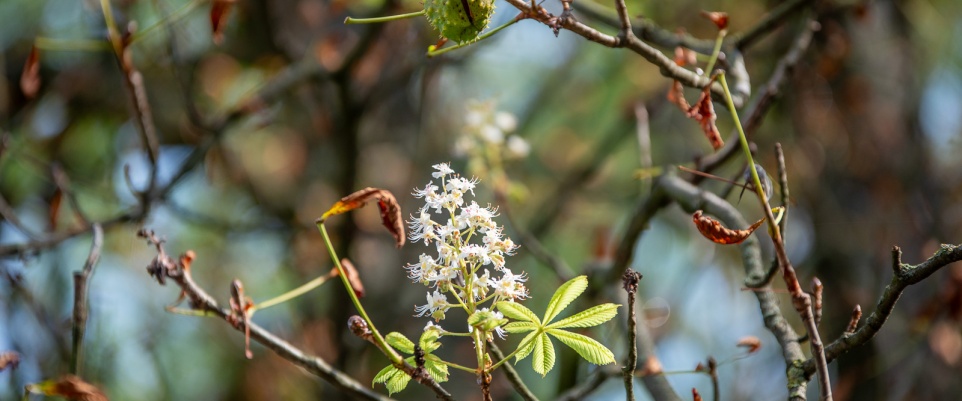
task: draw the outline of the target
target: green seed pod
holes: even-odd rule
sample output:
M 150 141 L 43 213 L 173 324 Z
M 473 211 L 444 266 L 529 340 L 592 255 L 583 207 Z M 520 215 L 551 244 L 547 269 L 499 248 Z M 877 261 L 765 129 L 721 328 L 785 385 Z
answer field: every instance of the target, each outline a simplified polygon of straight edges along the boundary
M 424 0 L 425 15 L 430 24 L 441 33 L 444 38 L 460 43 L 473 41 L 487 26 L 495 8 L 493 0 Z

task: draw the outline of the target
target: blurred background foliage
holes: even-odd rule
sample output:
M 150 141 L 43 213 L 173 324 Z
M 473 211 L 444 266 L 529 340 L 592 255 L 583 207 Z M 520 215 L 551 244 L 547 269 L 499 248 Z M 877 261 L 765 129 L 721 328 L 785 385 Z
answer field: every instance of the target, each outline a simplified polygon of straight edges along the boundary
M 0 372 L 0 399 L 16 399 L 24 385 L 68 372 L 73 272 L 82 268 L 91 240 L 75 207 L 90 221 L 118 220 L 108 226 L 103 257 L 92 281 L 84 376 L 117 400 L 296 400 L 341 398 L 333 388 L 256 345 L 254 360 L 244 359 L 243 337 L 222 322 L 166 313 L 163 308 L 177 298 L 176 288 L 158 286 L 143 271 L 154 252 L 133 235 L 143 225 L 166 237 L 170 253 L 196 250 L 196 280 L 226 304 L 230 279 L 239 278 L 254 301 L 270 298 L 328 271 L 332 265 L 313 223 L 335 200 L 361 187 L 378 186 L 396 193 L 406 216 L 419 206 L 410 189 L 429 180 L 430 164 L 447 161 L 463 172 L 471 162 L 454 154 L 470 101 L 491 101 L 517 118 L 515 134 L 530 144 L 530 154 L 504 162 L 512 193 L 502 208 L 577 272 L 605 268 L 632 209 L 648 195 L 648 181 L 636 178 L 640 157 L 634 109 L 639 102 L 648 109 L 652 164 L 669 170 L 712 152 L 697 125 L 664 100 L 671 82 L 636 54 L 598 46 L 563 30 L 557 38 L 544 26 L 527 20 L 488 40 L 435 59 L 423 54 L 438 38 L 422 18 L 374 26 L 344 26 L 343 17 L 382 15 L 419 9 L 414 0 L 239 0 L 229 15 L 221 45 L 213 44 L 206 0 L 112 1 L 119 26 L 137 25 L 131 60 L 142 73 L 160 140 L 158 188 L 176 181 L 143 217 L 124 177 L 126 165 L 134 188 L 145 188 L 151 171 L 116 61 L 101 40 L 107 35 L 98 2 L 66 0 L 5 0 L 0 3 L 0 192 L 28 232 L 5 220 L 0 225 L 0 248 L 41 238 L 70 237 L 56 246 L 0 255 L 0 350 L 16 350 L 23 357 L 18 369 Z M 900 245 L 909 264 L 930 257 L 941 243 L 958 243 L 962 235 L 962 74 L 962 4 L 948 0 L 876 1 L 862 3 L 818 2 L 822 28 L 754 137 L 761 164 L 774 173 L 773 144 L 780 141 L 785 149 L 793 201 L 786 243 L 802 279 L 818 276 L 826 287 L 822 336 L 829 341 L 841 333 L 856 302 L 868 313 L 891 276 L 890 247 Z M 723 399 L 777 400 L 785 397 L 784 363 L 750 293 L 741 290 L 743 277 L 737 250 L 712 245 L 699 236 L 685 213 L 673 205 L 659 213 L 639 243 L 631 267 L 643 273 L 641 296 L 658 355 L 667 371 L 690 370 L 710 355 L 722 361 L 740 354 L 734 343 L 747 334 L 762 338 L 762 351 L 719 369 Z M 831 365 L 837 400 L 947 400 L 962 393 L 962 266 L 954 265 L 908 290 L 877 339 Z M 363 299 L 381 329 L 416 336 L 427 320 L 411 316 L 425 289 L 407 282 L 402 266 L 417 259 L 422 243 L 396 250 L 372 209 L 332 218 L 336 247 L 359 267 L 369 295 Z M 331 283 L 300 298 L 256 315 L 256 322 L 367 384 L 387 360 L 370 345 L 350 335 L 344 322 L 354 312 L 343 289 Z M 733 33 L 752 27 L 777 1 L 658 1 L 630 0 L 628 9 L 670 30 L 682 29 L 699 38 L 713 39 L 716 30 L 696 10 L 728 11 Z M 756 94 L 802 24 L 801 12 L 744 53 Z M 582 380 L 590 370 L 567 350 L 561 353 L 562 366 L 542 380 L 524 363 L 518 369 L 537 395 L 548 398 Z M 528 273 L 533 309 L 540 311 L 561 280 L 523 249 L 507 263 Z M 25 61 L 37 37 L 53 39 L 41 53 L 41 90 L 33 100 L 25 97 L 18 84 Z M 625 354 L 623 330 L 614 321 L 591 333 L 622 358 Z M 479 398 L 475 378 L 457 371 L 446 387 L 463 400 Z M 668 378 L 682 394 L 692 386 L 709 395 L 711 382 L 701 374 L 673 374 Z M 470 345 L 450 339 L 440 354 L 457 362 L 471 354 Z M 471 166 L 482 179 L 480 197 L 494 203 L 492 170 Z M 61 201 L 53 170 L 61 169 L 77 202 Z M 620 379 L 610 380 L 593 398 L 623 398 Z M 500 25 L 517 13 L 499 0 L 493 24 Z M 511 398 L 510 385 L 498 374 L 495 379 L 496 398 Z M 421 399 L 432 396 L 424 387 L 412 386 L 398 398 Z M 743 164 L 736 160 L 719 169 L 719 176 L 738 176 Z M 738 207 L 752 220 L 761 214 L 753 201 L 743 200 Z M 720 130 L 732 129 L 731 117 L 718 105 Z M 786 295 L 783 310 L 798 324 Z M 725 184 L 710 182 L 703 186 L 718 193 Z M 557 14 L 561 6 L 551 0 L 543 5 Z M 617 30 L 584 18 L 608 33 Z

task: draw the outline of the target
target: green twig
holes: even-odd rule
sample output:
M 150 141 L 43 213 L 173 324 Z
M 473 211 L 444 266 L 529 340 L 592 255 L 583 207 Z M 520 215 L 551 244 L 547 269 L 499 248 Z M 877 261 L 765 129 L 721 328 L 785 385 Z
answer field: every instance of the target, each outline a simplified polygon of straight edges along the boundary
M 376 344 L 382 350 L 392 363 L 398 366 L 403 366 L 405 363 L 402 357 L 395 352 L 393 348 L 389 346 L 379 332 L 361 304 L 350 283 L 331 242 L 323 220 L 317 220 L 316 225 L 322 235 L 328 251 L 339 273 L 342 282 L 355 307 L 368 326 L 371 331 Z
M 410 13 L 387 16 L 383 17 L 365 18 L 358 18 L 346 17 L 343 24 L 363 24 L 380 23 L 393 21 L 421 16 L 425 14 L 425 10 L 421 10 L 419 11 Z
M 727 34 L 727 29 L 721 29 L 718 33 L 712 53 L 710 57 L 705 71 L 705 75 L 710 76 L 712 75 L 712 70 L 718 59 L 724 39 Z
M 427 56 L 432 57 L 454 50 L 470 45 L 494 35 L 503 29 L 508 27 L 519 21 L 520 19 L 516 17 L 510 21 L 491 30 L 477 37 L 475 40 L 458 44 L 454 46 L 444 48 L 439 50 L 429 49 Z
M 302 295 L 325 283 L 329 279 L 333 278 L 334 274 L 327 274 L 316 278 L 292 290 L 273 298 L 254 305 L 249 311 L 250 314 L 290 300 Z

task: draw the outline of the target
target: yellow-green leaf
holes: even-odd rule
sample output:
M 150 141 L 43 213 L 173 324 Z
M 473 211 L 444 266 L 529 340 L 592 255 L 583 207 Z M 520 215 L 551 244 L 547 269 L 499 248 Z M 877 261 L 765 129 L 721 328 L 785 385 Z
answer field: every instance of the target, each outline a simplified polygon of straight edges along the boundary
M 546 334 L 542 333 L 534 340 L 533 359 L 532 364 L 535 371 L 544 377 L 552 369 L 555 362 L 555 352 L 550 339 Z
M 509 333 L 519 333 L 536 330 L 540 327 L 534 323 L 528 322 L 510 322 L 502 328 Z
M 589 362 L 599 365 L 609 364 L 614 362 L 614 357 L 612 352 L 603 345 L 596 341 L 586 336 L 562 330 L 554 329 L 549 329 L 547 332 L 563 343 L 575 350 L 580 356 Z
M 541 333 L 535 331 L 528 334 L 519 344 L 519 349 L 515 356 L 515 363 L 519 362 L 531 354 L 535 346 L 536 342 L 536 337 Z
M 409 354 L 414 354 L 414 343 L 405 337 L 404 335 L 397 332 L 391 332 L 385 337 L 385 341 L 390 345 L 396 349 L 404 353 Z
M 502 313 L 504 316 L 515 320 L 526 321 L 538 324 L 540 320 L 534 312 L 519 303 L 506 301 L 498 302 L 497 304 L 498 311 Z
M 563 284 L 554 294 L 549 302 L 545 315 L 542 321 L 545 324 L 547 324 L 572 302 L 572 301 L 583 293 L 587 287 L 588 283 L 587 277 L 583 275 L 574 278 Z
M 599 325 L 611 319 L 617 315 L 617 310 L 620 305 L 608 303 L 593 307 L 569 317 L 548 325 L 549 328 L 574 328 L 591 327 Z

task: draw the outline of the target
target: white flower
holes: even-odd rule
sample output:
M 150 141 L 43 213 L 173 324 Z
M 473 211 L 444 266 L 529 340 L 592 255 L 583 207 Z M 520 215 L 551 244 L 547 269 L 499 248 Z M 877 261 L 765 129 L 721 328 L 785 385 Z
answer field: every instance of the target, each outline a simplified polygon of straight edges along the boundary
M 501 130 L 505 132 L 512 132 L 517 129 L 517 121 L 514 115 L 510 113 L 501 111 L 497 113 L 494 118 L 495 125 Z
M 432 166 L 437 172 L 432 173 L 433 178 L 441 178 L 447 175 L 455 173 L 450 167 L 450 163 L 440 163 Z
M 435 260 L 426 254 L 421 254 L 419 258 L 419 264 L 408 264 L 405 268 L 408 272 L 408 277 L 415 282 L 424 282 L 432 275 L 436 267 L 438 266 Z
M 522 158 L 526 156 L 530 153 L 531 148 L 529 143 L 522 138 L 516 135 L 512 135 L 507 139 L 506 148 L 507 146 L 508 155 L 514 158 Z
M 412 242 L 416 242 L 422 239 L 424 240 L 425 245 L 428 245 L 432 239 L 436 239 L 435 228 L 436 223 L 431 219 L 431 216 L 426 209 L 421 209 L 418 218 L 411 217 L 409 224 L 411 231 L 410 237 Z
M 482 139 L 490 143 L 495 144 L 500 144 L 504 142 L 504 132 L 496 126 L 490 125 L 483 125 L 479 130 L 479 134 Z
M 435 290 L 433 294 L 429 293 L 426 298 L 428 300 L 426 305 L 417 306 L 415 309 L 419 317 L 429 313 L 433 315 L 434 313 L 439 311 L 443 312 L 447 310 L 450 306 L 445 295 L 439 291 Z
M 504 269 L 502 278 L 492 281 L 492 286 L 495 290 L 495 294 L 506 300 L 523 299 L 528 298 L 528 291 L 522 283 L 527 280 L 523 272 L 521 275 L 514 275 L 510 270 Z

